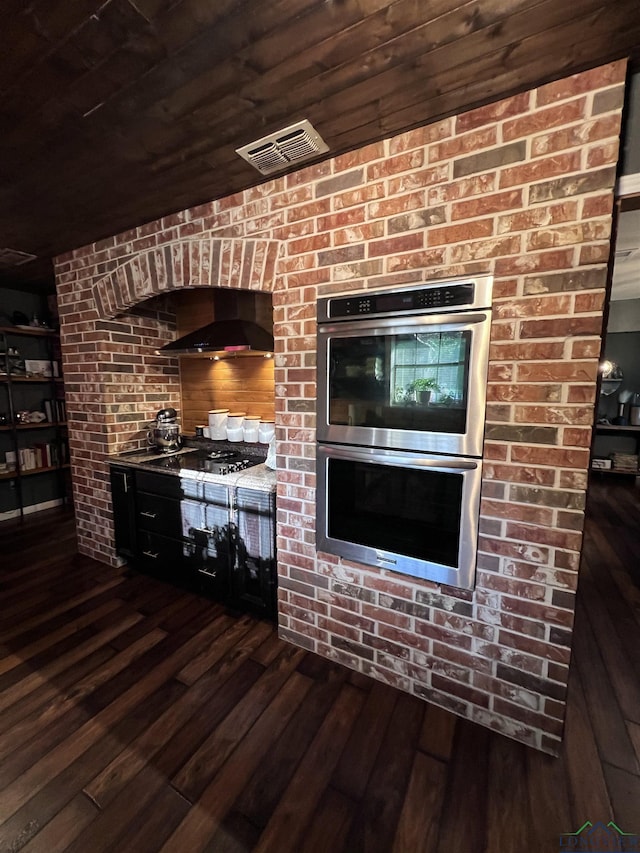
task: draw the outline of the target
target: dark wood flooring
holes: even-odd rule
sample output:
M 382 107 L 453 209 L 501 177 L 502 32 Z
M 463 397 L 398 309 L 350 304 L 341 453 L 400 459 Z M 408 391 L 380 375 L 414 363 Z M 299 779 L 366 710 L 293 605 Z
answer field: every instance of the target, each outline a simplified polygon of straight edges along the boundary
M 72 517 L 55 514 L 0 525 L 0 851 L 98 853 L 289 851 L 308 853 L 432 853 L 558 851 L 560 834 L 578 830 L 586 821 L 613 820 L 625 831 L 640 833 L 640 487 L 602 477 L 591 487 L 564 746 L 558 759 L 538 752 L 281 642 L 270 624 L 225 612 L 220 606 L 149 578 L 106 567 L 77 554 Z

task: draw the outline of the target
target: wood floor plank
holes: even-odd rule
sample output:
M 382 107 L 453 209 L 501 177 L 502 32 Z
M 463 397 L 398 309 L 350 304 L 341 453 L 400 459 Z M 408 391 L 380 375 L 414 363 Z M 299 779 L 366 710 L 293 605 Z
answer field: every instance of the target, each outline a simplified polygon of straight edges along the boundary
M 150 807 L 163 799 L 168 800 L 174 796 L 180 804 L 184 813 L 185 801 L 174 791 L 170 787 L 166 779 L 152 764 L 147 764 L 120 792 L 109 804 L 107 808 L 98 812 L 95 818 L 74 840 L 67 848 L 68 853 L 85 853 L 89 850 L 93 853 L 109 853 L 109 851 L 120 850 L 139 818 L 140 811 L 148 811 Z M 145 843 L 148 850 L 157 849 L 164 839 L 164 838 L 147 839 Z M 152 840 L 154 847 L 147 846 Z M 163 823 L 159 821 L 159 827 L 164 827 Z
M 423 752 L 445 761 L 450 759 L 452 751 L 457 719 L 450 713 L 433 705 L 428 705 L 425 710 L 425 714 L 420 739 L 419 747 Z
M 598 820 L 606 822 L 614 817 L 598 754 L 595 736 L 592 729 L 579 673 L 575 669 L 571 676 L 570 691 L 571 701 L 568 705 L 564 749 L 567 761 L 568 788 L 573 822 L 577 828 L 584 824 L 584 815 L 596 815 Z
M 274 661 L 260 676 L 233 708 L 233 713 L 228 714 L 192 756 L 172 778 L 172 785 L 193 803 L 197 800 L 217 771 L 265 709 L 271 702 L 298 664 L 304 653 L 293 646 L 284 647 L 281 653 Z
M 431 853 L 436 849 L 442 805 L 445 797 L 447 777 L 446 765 L 432 757 L 421 752 L 416 752 L 407 791 L 398 823 L 393 844 L 393 853 Z
M 215 668 L 205 674 L 151 726 L 132 743 L 130 748 L 123 750 L 84 790 L 97 801 L 105 805 L 148 761 L 159 762 L 159 753 L 164 750 L 163 763 L 171 775 L 193 752 L 213 725 L 228 712 L 228 704 L 222 691 L 230 678 L 243 666 L 253 649 L 248 635 L 242 634 L 243 652 L 239 653 L 231 643 L 227 648 L 227 656 L 223 657 Z M 262 632 L 261 628 L 256 632 L 249 632 L 257 646 Z M 250 673 L 258 674 L 254 667 L 250 667 Z
M 81 629 L 97 621 L 103 617 L 121 608 L 121 604 L 116 600 L 112 600 L 103 603 L 100 607 L 95 610 L 70 620 L 56 630 L 50 630 L 24 645 L 16 641 L 12 642 L 12 648 L 16 650 L 4 655 L 0 659 L 0 677 L 15 667 L 22 665 L 28 665 L 29 660 L 40 656 L 39 661 L 34 665 L 38 666 L 43 658 L 42 653 L 49 650 L 62 640 L 76 633 Z
M 366 698 L 358 725 L 354 727 L 333 775 L 332 785 L 358 803 L 362 799 L 386 731 L 390 723 L 399 695 L 396 691 L 380 683 L 375 683 Z
M 193 684 L 206 672 L 215 666 L 231 647 L 235 647 L 243 637 L 247 635 L 252 627 L 255 629 L 255 625 L 249 617 L 245 617 L 235 620 L 231 616 L 219 620 L 221 630 L 219 636 L 224 635 L 220 642 L 210 643 L 196 654 L 190 662 L 177 673 L 177 678 L 187 685 Z M 271 627 L 265 623 L 259 627 L 266 639 L 272 632 Z M 237 653 L 242 653 L 240 648 Z
M 97 812 L 96 806 L 87 798 L 81 794 L 77 794 L 74 798 L 55 815 L 30 841 L 21 848 L 21 853 L 65 853 L 69 846 L 88 824 L 95 819 Z
M 94 635 L 89 632 L 87 639 L 70 645 L 69 650 L 55 658 L 41 668 L 30 673 L 0 694 L 0 710 L 8 707 L 47 681 L 110 641 L 114 637 L 141 619 L 140 613 L 123 614 L 120 619 L 104 630 Z M 77 642 L 81 637 L 76 637 Z
M 278 740 L 274 743 L 258 770 L 235 804 L 234 810 L 261 831 L 267 823 L 298 765 L 300 758 L 306 751 L 335 700 L 347 676 L 343 670 L 340 675 L 326 681 L 314 682 L 295 715 Z
M 190 626 L 190 638 L 185 642 L 172 638 L 176 649 L 164 659 L 162 666 L 157 666 L 139 678 L 130 678 L 132 684 L 77 730 L 72 737 L 66 739 L 1 792 L 7 816 L 11 814 L 47 783 L 53 769 L 68 766 L 93 744 L 102 734 L 105 728 L 111 727 L 176 673 L 208 638 L 210 634 L 217 632 L 217 626 L 210 625 L 193 635 L 194 626 Z M 149 657 L 149 653 L 136 660 L 133 670 L 143 660 Z M 155 652 L 163 646 L 166 641 L 161 641 L 151 652 Z M 0 825 L 5 818 L 0 814 Z
M 616 821 L 625 832 L 636 832 L 640 818 L 640 777 L 627 771 L 604 762 L 603 766 L 605 780 L 611 799 L 615 804 Z
M 348 851 L 347 840 L 356 805 L 351 799 L 341 792 L 329 786 L 325 790 L 315 810 L 312 820 L 305 831 L 303 848 L 305 853 L 320 853 Z M 213 849 L 208 853 L 216 853 Z
M 584 691 L 587 710 L 600 757 L 605 761 L 631 773 L 640 774 L 640 769 L 612 683 L 599 651 L 598 645 L 590 627 L 587 614 L 581 605 L 576 617 L 582 621 L 579 641 L 574 642 L 573 661 L 579 672 Z
M 133 660 L 153 646 L 166 636 L 165 632 L 154 629 L 123 651 L 111 657 L 108 664 L 104 664 L 98 672 L 93 672 L 74 684 L 72 689 L 64 692 L 60 691 L 30 715 L 22 717 L 20 721 L 0 735 L 0 755 L 9 756 L 14 749 L 23 750 L 31 731 L 48 727 L 68 711 L 84 702 L 102 684 L 131 664 Z
M 580 594 L 578 602 L 579 612 L 583 611 L 587 613 L 587 621 L 598 642 L 598 648 L 617 700 L 625 717 L 640 724 L 640 679 L 628 677 L 632 664 L 628 657 L 626 648 L 615 629 L 612 616 L 604 605 L 600 593 L 592 581 L 592 573 L 598 571 L 598 567 L 592 566 L 590 560 L 586 558 L 583 561 L 583 578 L 581 579 Z M 580 635 L 577 635 L 576 642 L 580 641 Z
M 529 749 L 526 753 L 527 770 L 526 779 L 528 808 L 531 815 L 531 837 L 528 845 L 530 849 L 547 850 L 554 850 L 562 833 L 573 830 L 573 819 L 570 804 L 565 755 L 553 756 Z
M 62 600 L 54 602 L 50 599 L 41 603 L 30 616 L 25 618 L 21 617 L 20 620 L 10 621 L 6 613 L 3 609 L 3 626 L 0 630 L 0 642 L 7 643 L 15 637 L 26 630 L 37 626 L 84 603 L 97 599 L 105 593 L 120 586 L 122 582 L 119 577 L 113 577 L 100 584 L 96 584 L 92 590 L 85 590 L 71 594 Z M 63 560 L 61 566 L 65 565 Z
M 0 714 L 0 732 L 4 732 L 45 704 L 52 701 L 55 697 L 69 689 L 86 675 L 98 671 L 102 665 L 107 663 L 117 652 L 109 645 L 104 645 L 60 673 L 53 679 L 46 682 L 4 710 Z
M 313 814 L 330 779 L 342 749 L 360 713 L 364 697 L 360 691 L 345 683 L 341 688 L 340 692 L 309 748 L 306 752 L 278 806 L 273 813 L 255 848 L 256 853 L 280 850 L 286 838 L 293 849 L 301 849 L 304 844 L 303 832 L 312 819 Z
M 146 807 L 139 810 L 134 810 L 131 820 L 124 833 L 119 838 L 117 847 L 118 853 L 156 853 L 187 814 L 191 806 L 184 798 L 169 785 L 163 785 L 156 796 L 150 801 Z M 113 816 L 109 815 L 108 821 L 113 820 Z
M 530 845 L 532 823 L 531 816 L 527 812 L 528 802 L 526 780 L 527 769 L 526 760 L 527 747 L 511 743 L 503 738 L 494 738 L 490 740 L 489 755 L 489 764 L 487 772 L 488 792 L 488 803 L 486 849 L 491 850 L 524 849 Z M 511 817 L 518 810 L 519 818 L 516 822 Z
M 459 850 L 486 850 L 489 749 L 494 735 L 462 719 L 457 726 L 446 797 L 442 809 L 437 845 L 433 853 L 448 853 Z
M 383 853 L 392 849 L 396 826 L 401 814 L 424 719 L 425 704 L 415 697 L 402 693 L 397 699 L 383 737 L 360 805 L 351 827 L 347 842 L 349 849 L 365 849 L 369 851 Z
M 32 838 L 79 793 L 83 785 L 102 768 L 135 737 L 184 692 L 184 686 L 175 681 L 166 681 L 153 693 L 147 697 L 148 701 L 140 703 L 110 725 L 104 720 L 98 736 L 85 748 L 74 750 L 74 755 L 69 755 L 69 750 L 60 752 L 63 760 L 48 762 L 42 782 L 27 793 L 21 806 L 10 817 L 8 811 L 11 804 L 3 791 L 0 795 L 4 810 L 0 816 L 0 849 L 17 850 L 19 846 Z
M 184 819 L 164 844 L 159 853 L 175 853 L 179 850 L 186 849 L 201 851 L 211 842 L 221 826 L 223 820 L 267 753 L 272 741 L 280 736 L 311 686 L 311 679 L 294 671 L 283 687 L 203 793 Z
M 626 721 L 627 729 L 631 740 L 634 746 L 634 749 L 638 762 L 640 762 L 640 724 L 634 723 L 636 722 Z

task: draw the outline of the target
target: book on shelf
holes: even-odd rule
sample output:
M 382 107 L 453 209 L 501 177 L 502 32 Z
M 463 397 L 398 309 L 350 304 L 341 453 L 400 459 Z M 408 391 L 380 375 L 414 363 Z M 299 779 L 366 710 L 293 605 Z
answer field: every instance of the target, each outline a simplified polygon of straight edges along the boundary
M 57 422 L 61 423 L 66 421 L 66 407 L 64 399 L 60 398 L 53 399 L 47 399 L 43 401 L 43 408 L 48 422 L 53 423 Z
M 27 447 L 18 449 L 18 459 L 20 470 L 24 472 L 44 468 L 54 468 L 66 464 L 69 460 L 68 447 L 66 441 L 59 442 L 37 443 Z M 7 465 L 10 470 L 10 461 L 8 452 L 6 456 Z

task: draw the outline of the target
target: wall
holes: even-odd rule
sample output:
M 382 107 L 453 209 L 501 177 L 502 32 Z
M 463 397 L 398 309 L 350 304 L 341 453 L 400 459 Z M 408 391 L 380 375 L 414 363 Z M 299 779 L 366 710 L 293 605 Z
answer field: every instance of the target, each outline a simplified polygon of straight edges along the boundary
M 150 355 L 157 341 L 171 336 L 167 321 L 122 317 L 118 312 L 142 299 L 192 282 L 194 266 L 200 285 L 217 284 L 273 290 L 276 346 L 276 408 L 278 451 L 278 554 L 280 633 L 286 639 L 539 748 L 553 752 L 562 735 L 605 290 L 625 67 L 617 62 L 378 143 L 65 255 L 56 262 L 67 371 L 76 378 L 71 402 L 81 549 L 103 560 L 113 560 L 105 453 L 137 438 L 136 428 L 148 409 L 148 388 L 170 397 L 177 388 L 175 362 Z M 477 583 L 473 593 L 440 586 L 315 553 L 315 303 L 317 296 L 351 289 L 395 285 L 478 271 L 493 272 L 495 281 Z M 240 259 L 231 276 L 233 253 L 269 253 L 270 247 L 253 244 L 258 238 L 273 242 L 273 275 L 252 276 Z M 125 390 L 118 384 L 127 365 Z M 84 490 L 90 478 L 95 495 Z

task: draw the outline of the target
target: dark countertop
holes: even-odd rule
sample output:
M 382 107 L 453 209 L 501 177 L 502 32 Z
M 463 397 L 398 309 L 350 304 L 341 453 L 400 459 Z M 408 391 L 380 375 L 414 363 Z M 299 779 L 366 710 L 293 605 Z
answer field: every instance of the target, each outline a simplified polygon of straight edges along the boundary
M 143 463 L 164 457 L 166 454 L 150 449 L 144 448 L 111 455 L 108 459 L 108 464 L 130 467 L 167 476 L 178 476 L 199 482 L 214 483 L 231 487 L 239 486 L 263 491 L 276 492 L 276 472 L 268 467 L 262 462 L 244 470 L 223 475 L 200 472 L 185 468 L 174 470 L 151 467 Z M 265 445 L 258 445 L 241 442 L 234 443 L 188 440 L 187 445 L 173 455 L 177 456 L 201 449 L 214 450 L 222 447 L 236 450 L 249 457 L 265 458 L 267 449 Z

